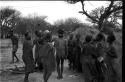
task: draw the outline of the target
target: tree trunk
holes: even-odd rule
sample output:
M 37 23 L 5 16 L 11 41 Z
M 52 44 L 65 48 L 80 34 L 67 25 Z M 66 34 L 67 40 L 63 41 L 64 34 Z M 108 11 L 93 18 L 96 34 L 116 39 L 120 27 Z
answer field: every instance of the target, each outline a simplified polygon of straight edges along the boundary
M 101 31 L 102 30 L 102 26 L 103 22 L 101 21 L 99 21 L 98 24 L 98 30 Z

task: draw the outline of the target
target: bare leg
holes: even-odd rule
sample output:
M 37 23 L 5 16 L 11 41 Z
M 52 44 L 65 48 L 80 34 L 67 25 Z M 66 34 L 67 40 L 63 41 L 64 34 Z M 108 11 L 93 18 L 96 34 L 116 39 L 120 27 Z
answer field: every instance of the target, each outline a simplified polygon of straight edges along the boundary
M 13 55 L 17 60 L 16 62 L 19 62 L 19 60 L 17 56 L 16 57 L 16 52 L 14 50 Z
M 46 77 L 47 73 L 45 69 L 43 75 L 44 82 L 46 82 Z
M 9 63 L 14 63 L 14 52 L 12 52 L 12 61 Z
M 61 62 L 61 67 L 60 78 L 63 78 L 63 70 L 64 64 L 63 66 L 64 62 L 64 59 L 62 57 Z
M 52 73 L 47 71 L 48 70 L 44 70 L 44 76 L 43 74 L 44 82 L 47 82 Z
M 29 74 L 30 73 L 25 73 L 25 75 L 24 82 L 30 82 L 28 80 Z
M 58 57 L 56 57 L 57 68 L 57 72 L 58 74 L 57 79 L 60 79 L 60 58 Z

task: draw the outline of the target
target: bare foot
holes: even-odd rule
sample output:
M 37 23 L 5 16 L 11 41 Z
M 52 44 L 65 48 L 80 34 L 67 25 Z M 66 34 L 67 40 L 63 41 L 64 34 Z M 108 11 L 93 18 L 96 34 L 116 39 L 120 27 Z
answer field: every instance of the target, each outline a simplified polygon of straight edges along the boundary
M 60 76 L 57 76 L 57 79 L 60 79 Z
M 28 79 L 24 79 L 24 82 L 29 82 L 29 80 Z
M 63 76 L 60 76 L 60 79 L 63 79 Z

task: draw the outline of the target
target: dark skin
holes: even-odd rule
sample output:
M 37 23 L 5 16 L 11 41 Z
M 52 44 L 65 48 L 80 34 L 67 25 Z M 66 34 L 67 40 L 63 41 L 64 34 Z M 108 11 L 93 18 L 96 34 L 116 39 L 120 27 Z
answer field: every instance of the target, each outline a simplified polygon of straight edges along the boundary
M 44 82 L 47 82 L 52 73 L 52 72 L 46 69 L 44 69 L 43 76 Z M 48 36 L 45 41 L 47 42 L 51 42 L 51 35 L 48 35 Z
M 72 67 L 73 61 L 71 57 L 72 55 L 71 56 L 72 52 L 72 49 L 70 52 L 68 49 L 68 54 L 69 66 L 70 70 Z M 72 42 L 73 38 L 73 34 L 72 36 L 71 34 L 68 42 L 68 46 L 69 48 L 67 49 L 71 48 L 69 44 L 70 44 L 70 39 Z M 72 45 L 73 45 L 73 44 L 72 43 Z
M 64 65 L 63 66 L 64 62 L 64 58 L 62 57 L 58 57 L 57 55 L 56 59 L 57 67 L 57 72 L 58 74 L 57 79 L 62 79 L 63 78 L 63 74 L 62 76 L 63 73 L 63 69 Z M 59 36 L 58 34 L 59 38 L 63 38 L 63 34 L 59 34 Z M 67 49 L 67 47 L 65 45 L 66 48 L 64 49 Z
M 14 63 L 14 58 L 16 58 L 16 62 L 19 62 L 19 60 L 17 56 L 16 55 L 17 50 L 13 50 L 12 53 L 12 61 L 9 63 Z M 12 39 L 14 36 L 12 32 L 11 36 L 11 40 L 14 41 Z M 17 46 L 19 45 L 17 44 L 13 44 L 13 46 L 16 46 L 18 48 Z M 12 43 L 13 43 L 14 42 L 12 42 Z
M 41 36 L 41 32 L 40 34 L 37 30 L 35 33 L 35 34 L 38 39 L 38 40 L 34 42 L 34 45 L 39 44 L 39 42 L 42 42 Z M 35 68 L 38 68 L 41 72 L 43 68 L 42 63 L 38 62 L 36 58 L 35 61 L 35 66 L 37 63 L 38 67 Z
M 28 78 L 30 73 L 25 73 L 25 75 L 24 82 L 29 82 Z
M 17 56 L 16 57 L 16 52 L 14 50 L 12 53 L 12 59 L 11 63 L 14 63 L 14 56 L 16 58 L 16 62 L 19 62 L 19 60 Z
M 78 53 L 77 51 L 78 55 L 77 53 L 76 64 L 76 69 L 79 73 L 80 72 L 82 71 L 81 67 L 82 69 L 81 64 L 79 60 L 80 60 L 81 52 L 80 54 L 81 49 Z M 81 41 L 80 40 L 80 38 L 77 38 L 77 42 Z
M 29 79 L 29 74 L 34 72 L 32 71 L 30 72 L 25 72 L 24 82 L 29 82 L 28 77 Z M 27 34 L 29 33 L 25 34 L 25 39 L 29 41 L 30 39 L 31 41 L 31 38 L 29 34 Z
M 62 79 L 64 77 L 62 76 L 63 70 L 64 58 L 62 58 L 56 57 L 57 67 L 57 72 L 58 74 L 57 79 Z M 60 65 L 61 63 L 61 67 Z
M 45 69 L 43 75 L 44 82 L 47 82 L 52 73 Z

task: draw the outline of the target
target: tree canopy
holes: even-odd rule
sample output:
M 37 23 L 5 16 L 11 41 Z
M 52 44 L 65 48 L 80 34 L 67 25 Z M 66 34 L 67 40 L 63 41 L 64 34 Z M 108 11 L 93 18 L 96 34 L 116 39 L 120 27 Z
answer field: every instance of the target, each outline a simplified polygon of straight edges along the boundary
M 108 0 L 107 0 L 109 3 L 110 4 L 106 7 L 105 8 L 103 7 L 98 8 L 93 11 L 89 14 L 85 9 L 84 6 L 86 5 L 84 4 L 85 0 L 65 0 L 69 3 L 74 4 L 78 2 L 80 2 L 82 6 L 82 11 L 78 12 L 81 13 L 82 13 L 82 14 L 87 16 L 93 23 L 97 23 L 98 25 L 98 29 L 101 30 L 102 28 L 103 23 L 106 21 L 107 21 L 107 20 L 112 14 L 113 13 L 114 13 L 116 17 L 116 14 L 115 13 L 123 9 L 122 1 Z M 94 12 L 94 16 L 93 14 Z
M 13 29 L 17 22 L 17 20 L 18 20 L 21 13 L 18 11 L 10 7 L 4 7 L 6 8 L 2 8 L 0 11 L 0 18 L 1 16 L 0 22 L 1 28 L 8 27 L 8 28 L 12 28 Z
M 81 21 L 79 19 L 75 18 L 68 18 L 64 20 L 62 20 L 62 19 L 55 22 L 54 27 L 55 25 L 55 29 L 59 29 L 60 28 L 68 32 L 69 31 L 73 31 L 78 28 L 80 27 L 81 23 Z

